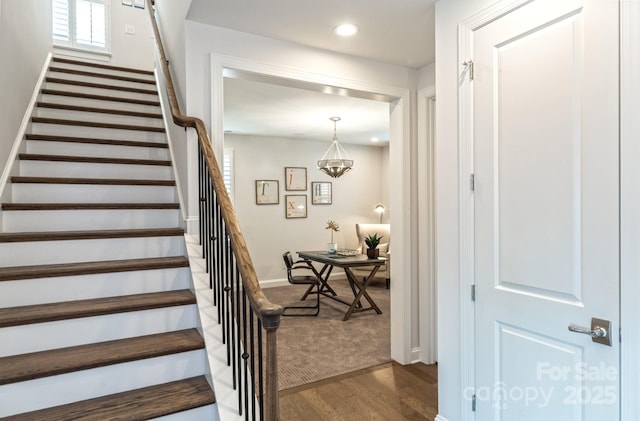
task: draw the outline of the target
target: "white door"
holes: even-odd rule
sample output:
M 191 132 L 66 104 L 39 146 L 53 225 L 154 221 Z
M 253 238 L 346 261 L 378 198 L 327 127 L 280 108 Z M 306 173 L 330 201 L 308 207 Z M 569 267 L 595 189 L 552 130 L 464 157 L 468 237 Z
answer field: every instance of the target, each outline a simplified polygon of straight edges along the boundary
M 476 313 L 476 419 L 510 421 L 610 421 L 619 420 L 619 206 L 618 71 L 618 2 L 607 0 L 534 0 L 473 32 L 474 156 L 475 190 L 474 194 Z M 590 336 L 569 331 L 570 323 L 590 328 L 592 317 L 611 321 L 611 346 L 593 342 Z

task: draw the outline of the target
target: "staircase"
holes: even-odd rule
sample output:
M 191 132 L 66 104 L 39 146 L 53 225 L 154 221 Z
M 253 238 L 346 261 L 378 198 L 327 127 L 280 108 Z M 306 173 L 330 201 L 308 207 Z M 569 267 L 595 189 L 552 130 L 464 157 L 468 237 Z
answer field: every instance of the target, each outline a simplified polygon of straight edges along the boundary
M 28 130 L 3 196 L 0 236 L 0 420 L 141 420 L 161 417 L 184 420 L 217 419 L 214 394 L 205 376 L 209 373 L 190 272 L 171 161 L 153 73 L 93 64 L 53 57 Z

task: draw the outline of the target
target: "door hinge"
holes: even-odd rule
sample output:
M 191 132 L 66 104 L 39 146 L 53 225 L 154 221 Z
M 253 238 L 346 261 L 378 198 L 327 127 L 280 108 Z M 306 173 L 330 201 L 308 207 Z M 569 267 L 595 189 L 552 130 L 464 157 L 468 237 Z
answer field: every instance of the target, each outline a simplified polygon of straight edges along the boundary
M 475 285 L 471 285 L 471 300 L 475 302 L 476 298 L 476 285 L 474 284 Z
M 473 174 L 470 174 L 470 189 L 473 193 L 475 190 L 475 174 L 471 173 Z
M 474 80 L 474 64 L 473 60 L 468 60 L 462 63 L 466 68 L 467 72 L 468 70 L 470 80 Z
M 476 410 L 476 397 L 475 393 L 472 397 L 472 411 L 475 412 Z

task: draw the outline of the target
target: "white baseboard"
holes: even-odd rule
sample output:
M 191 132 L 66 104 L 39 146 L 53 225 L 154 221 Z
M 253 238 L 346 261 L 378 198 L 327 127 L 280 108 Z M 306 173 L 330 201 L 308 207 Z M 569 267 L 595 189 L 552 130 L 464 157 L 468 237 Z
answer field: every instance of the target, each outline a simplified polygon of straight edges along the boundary
M 260 281 L 260 286 L 263 288 L 268 288 L 284 286 L 289 285 L 288 279 L 284 278 L 280 278 L 282 279 L 276 279 L 266 280 Z
M 447 419 L 438 414 L 435 418 L 434 421 L 448 421 Z

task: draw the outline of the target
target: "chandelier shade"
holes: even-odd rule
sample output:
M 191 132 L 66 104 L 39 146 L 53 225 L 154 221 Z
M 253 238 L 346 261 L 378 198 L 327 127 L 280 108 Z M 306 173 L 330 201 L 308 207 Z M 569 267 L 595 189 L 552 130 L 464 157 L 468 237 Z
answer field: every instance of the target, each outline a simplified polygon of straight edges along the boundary
M 354 162 L 348 155 L 342 146 L 338 142 L 336 131 L 336 127 L 337 121 L 340 121 L 341 117 L 331 117 L 330 120 L 334 122 L 334 133 L 331 146 L 329 148 L 318 162 L 318 169 L 322 171 L 331 177 L 337 178 L 352 169 Z

